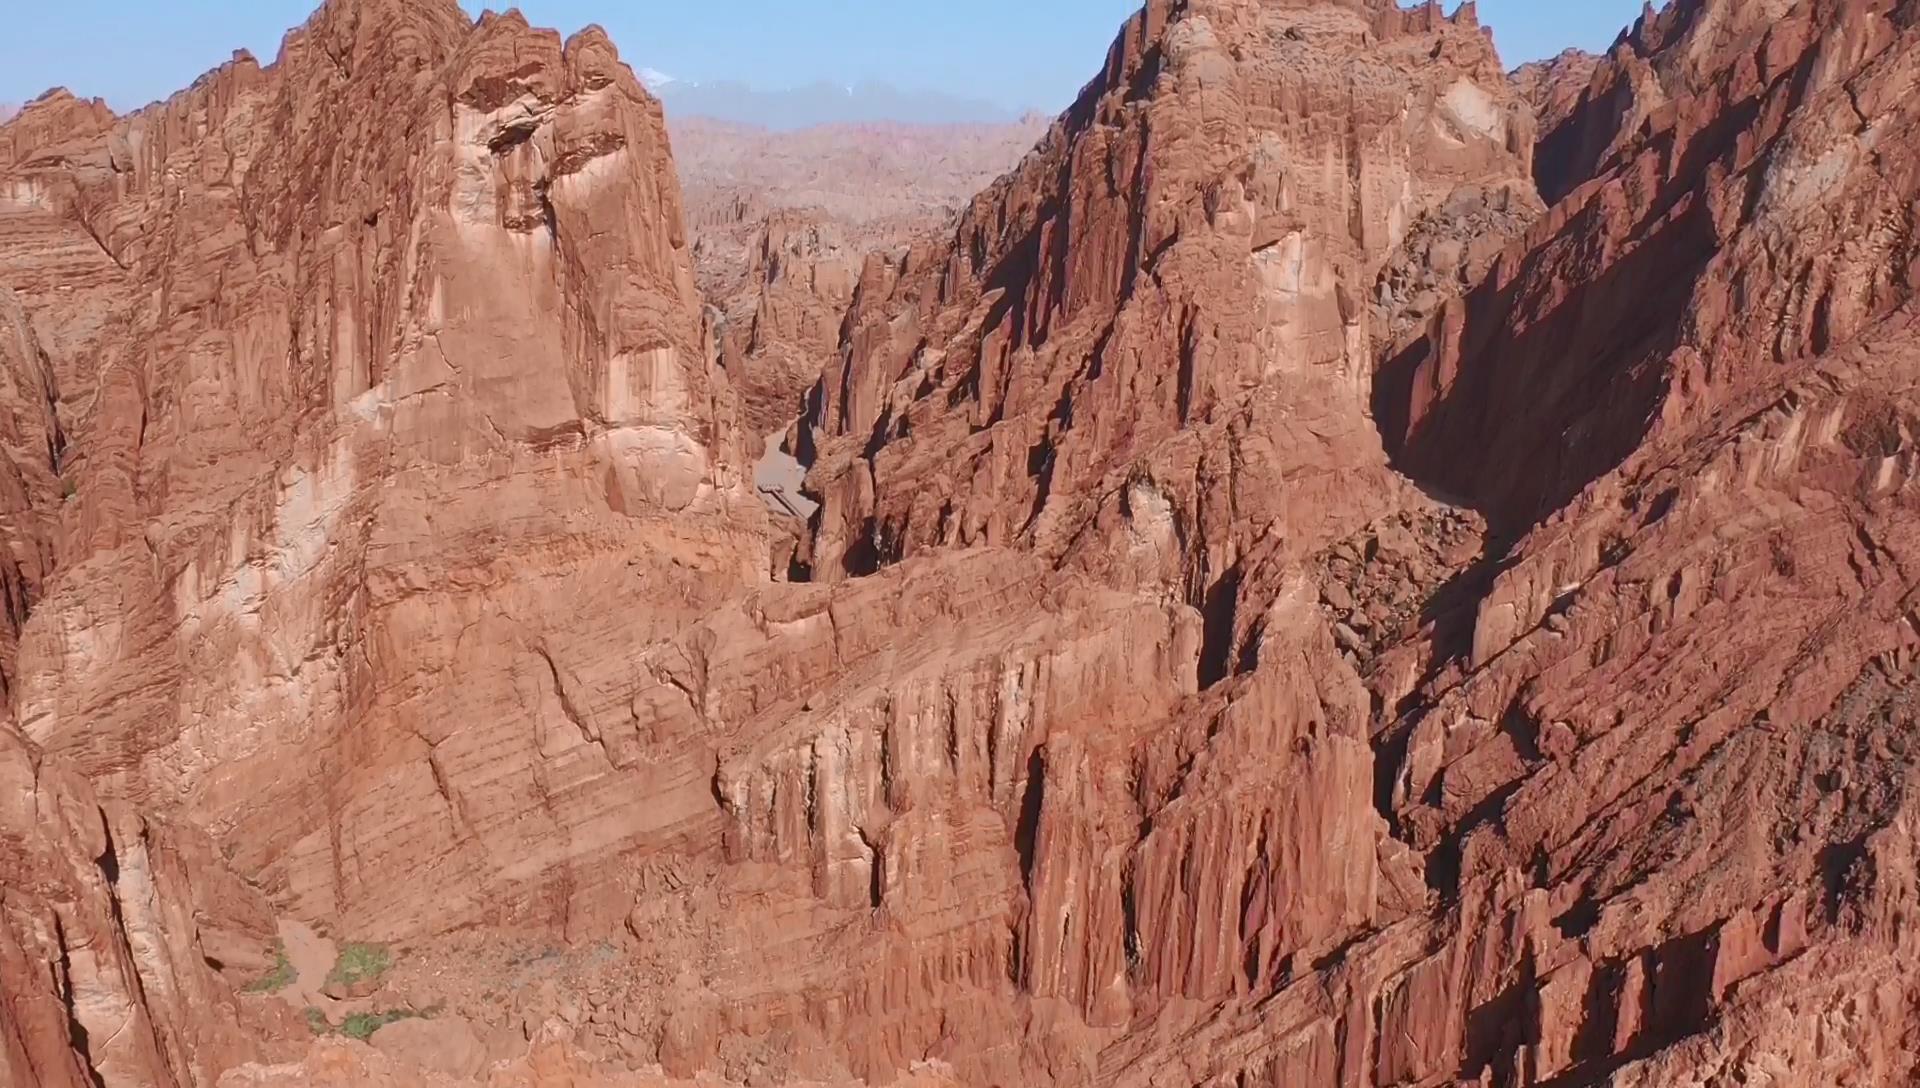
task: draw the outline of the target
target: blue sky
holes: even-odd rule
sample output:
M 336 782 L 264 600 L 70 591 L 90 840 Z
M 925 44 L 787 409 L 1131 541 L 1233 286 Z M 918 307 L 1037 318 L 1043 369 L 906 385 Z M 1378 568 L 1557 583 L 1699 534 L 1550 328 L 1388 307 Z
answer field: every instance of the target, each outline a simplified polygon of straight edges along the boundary
M 1058 111 L 1097 68 L 1114 31 L 1139 0 L 523 0 L 519 5 L 531 21 L 569 31 L 592 21 L 607 27 L 629 63 L 693 80 L 733 79 L 772 89 L 812 82 L 875 80 L 999 103 L 1010 108 Z M 178 89 L 243 46 L 270 62 L 285 28 L 303 22 L 316 0 L 37 0 L 8 5 L 9 33 L 0 37 L 0 102 L 21 102 L 58 83 L 128 110 Z M 1551 54 L 1570 44 L 1601 49 L 1640 11 L 1640 0 L 1480 0 L 1481 21 L 1493 26 L 1504 57 L 1510 64 Z

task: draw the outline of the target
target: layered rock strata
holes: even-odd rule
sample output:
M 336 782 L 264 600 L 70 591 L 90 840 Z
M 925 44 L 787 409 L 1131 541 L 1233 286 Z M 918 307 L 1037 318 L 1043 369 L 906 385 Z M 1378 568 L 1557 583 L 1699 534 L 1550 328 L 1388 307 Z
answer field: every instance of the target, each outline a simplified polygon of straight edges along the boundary
M 55 94 L 0 131 L 0 379 L 8 731 L 0 746 L 6 978 L 0 1050 L 14 1075 L 166 1085 L 406 1082 L 387 1050 L 326 1039 L 295 1055 L 273 1009 L 207 963 L 260 963 L 268 911 L 401 956 L 368 995 L 518 1041 L 480 1072 L 464 1052 L 444 1083 L 614 1084 L 715 1074 L 739 1081 L 1385 1086 L 1906 1082 L 1914 1067 L 1913 608 L 1911 133 L 1920 13 L 1895 0 L 1680 0 L 1638 22 L 1540 131 L 1472 14 L 1370 0 L 1155 0 L 1125 26 L 1102 72 L 1031 157 L 972 202 L 951 236 L 866 260 L 801 433 L 820 507 L 791 572 L 745 476 L 736 393 L 703 321 L 659 110 L 593 30 L 564 42 L 506 15 L 469 23 L 451 3 L 331 0 L 266 69 L 242 57 L 169 102 L 123 119 Z

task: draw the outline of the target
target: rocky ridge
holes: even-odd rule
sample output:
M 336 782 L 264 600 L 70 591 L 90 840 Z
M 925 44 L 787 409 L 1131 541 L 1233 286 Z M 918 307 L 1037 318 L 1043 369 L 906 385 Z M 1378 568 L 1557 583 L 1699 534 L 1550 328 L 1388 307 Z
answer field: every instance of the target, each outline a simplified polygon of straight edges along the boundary
M 1533 108 L 1540 132 L 1553 132 L 1572 115 L 1602 62 L 1602 57 L 1579 49 L 1569 49 L 1551 58 L 1522 65 L 1509 74 L 1516 90 Z
M 883 248 L 945 224 L 945 219 L 1018 161 L 1046 129 L 1046 120 L 1031 119 L 1015 124 L 892 124 L 828 125 L 789 131 L 777 131 L 698 116 L 678 116 L 668 113 L 675 161 L 686 195 L 686 215 L 699 252 L 703 287 L 740 276 L 750 241 L 738 233 L 771 213 L 804 211 L 841 226 L 865 249 Z
M 1901 971 L 1912 840 L 1899 813 L 1912 769 L 1895 740 L 1905 721 L 1913 637 L 1902 619 L 1906 383 L 1896 375 L 1906 341 L 1906 87 L 1915 56 L 1910 4 L 1677 3 L 1635 25 L 1541 139 L 1532 172 L 1556 207 L 1462 277 L 1473 289 L 1409 326 L 1426 332 L 1369 374 L 1373 412 L 1398 470 L 1487 521 L 1402 504 L 1355 472 L 1366 460 L 1347 454 L 1340 502 L 1299 502 L 1301 467 L 1248 492 L 1291 514 L 1261 561 L 1289 570 L 1288 546 L 1316 554 L 1326 634 L 1370 694 L 1373 799 L 1387 832 L 1343 824 L 1378 844 L 1378 913 L 1329 925 L 1349 943 L 1272 973 L 1264 935 L 1235 985 L 1276 987 L 1257 1019 L 1217 1018 L 1159 1066 L 1151 1047 L 1118 1045 L 1112 1080 L 1239 1078 L 1239 1083 L 1696 1083 L 1720 1075 L 1814 1084 L 1853 1074 L 1872 1084 L 1906 1077 L 1912 979 Z M 1276 626 L 1299 638 L 1286 577 L 1194 552 L 1234 541 L 1231 518 L 1209 517 L 1206 501 L 1232 485 L 1216 477 L 1169 501 L 1139 401 L 1114 412 L 1061 373 L 1023 327 L 1001 341 L 995 321 L 1043 322 L 1053 312 L 1028 300 L 1044 259 L 996 277 L 981 298 L 880 310 L 885 339 L 822 381 L 814 485 L 825 503 L 814 555 L 828 577 L 952 547 L 1022 546 L 1127 585 L 1151 514 L 1186 551 L 1159 579 L 1218 632 L 1200 672 L 1230 693 L 1261 676 Z M 1121 444 L 1119 516 L 1049 518 L 1096 493 L 1063 450 L 1077 435 Z M 1168 7 L 1164 57 L 1137 79 L 1168 80 L 1193 43 L 1254 8 L 1195 3 Z M 1251 759 L 1223 716 L 1205 749 L 1235 764 Z M 1281 720 L 1327 721 L 1325 658 L 1288 671 L 1316 677 L 1323 702 Z M 1200 359 L 1189 338 L 1155 354 L 1181 360 L 1178 410 Z M 1255 902 L 1272 877 L 1257 866 L 1216 902 Z M 1092 336 L 1095 382 L 1127 327 Z M 1027 422 L 1032 458 L 998 447 L 1012 420 Z M 1802 1027 L 1812 1015 L 1849 1040 L 1841 1054 Z M 1380 639 L 1352 627 L 1355 612 L 1404 625 Z M 1315 819 L 1335 819 L 1338 789 L 1317 783 Z M 1163 823 L 1157 815 L 1128 873 L 1138 881 Z M 1412 556 L 1381 584 L 1371 562 L 1380 553 Z M 1144 926 L 1132 940 L 1151 955 L 1167 942 Z M 964 328 L 942 357 L 943 314 Z M 1354 518 L 1322 536 L 1308 516 Z M 1261 16 L 1332 20 L 1268 4 Z M 1283 883 L 1340 888 L 1319 873 Z
M 803 395 L 838 352 L 839 333 L 866 255 L 903 250 L 919 237 L 950 230 L 952 217 L 972 196 L 1016 163 L 1045 129 L 1042 121 L 1003 125 L 838 125 L 779 132 L 700 117 L 670 118 L 676 162 L 685 192 L 697 279 L 718 320 L 717 336 L 725 367 L 737 389 L 750 444 L 786 429 L 799 414 Z
M 0 948 L 41 984 L 0 1013 L 9 1068 L 157 1084 L 646 1083 L 715 1073 L 735 1081 L 1282 1085 L 1896 1083 L 1913 1077 L 1912 601 L 1910 127 L 1920 12 L 1892 0 L 1678 0 L 1627 33 L 1544 130 L 1473 15 L 1373 0 L 1155 0 L 1124 27 L 1101 74 L 1022 165 L 974 199 L 950 236 L 865 260 L 799 436 L 821 504 L 788 580 L 775 528 L 747 488 L 734 388 L 705 324 L 658 109 L 593 30 L 565 43 L 508 15 L 470 24 L 452 4 L 331 0 L 266 69 L 242 57 L 167 104 L 121 119 L 54 95 L 1 131 L 0 279 L 15 296 L 0 343 L 8 704 L 18 730 L 0 846 L 9 881 Z M 308 1044 L 206 961 L 263 964 L 269 911 L 402 956 L 365 999 L 441 1009 L 440 1020 Z

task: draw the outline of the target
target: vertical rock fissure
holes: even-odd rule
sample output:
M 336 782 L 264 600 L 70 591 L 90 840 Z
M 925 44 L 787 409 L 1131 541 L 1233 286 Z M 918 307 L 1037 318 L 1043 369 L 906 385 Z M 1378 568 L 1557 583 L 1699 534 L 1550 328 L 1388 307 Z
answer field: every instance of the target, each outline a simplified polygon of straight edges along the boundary
M 95 1088 L 111 1088 L 95 1066 L 89 1033 L 79 1018 L 69 947 L 69 937 L 57 911 L 52 916 L 55 940 L 60 950 L 58 964 L 70 1043 L 74 1057 Z

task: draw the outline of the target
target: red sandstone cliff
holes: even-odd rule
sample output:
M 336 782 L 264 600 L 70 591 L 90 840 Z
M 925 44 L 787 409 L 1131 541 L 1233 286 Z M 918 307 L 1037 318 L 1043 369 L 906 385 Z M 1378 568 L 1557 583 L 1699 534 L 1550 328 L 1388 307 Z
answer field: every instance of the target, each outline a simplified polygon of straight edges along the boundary
M 1539 131 L 1550 133 L 1558 129 L 1573 114 L 1603 58 L 1579 49 L 1569 49 L 1550 59 L 1528 63 L 1514 70 L 1510 75 L 1516 91 L 1533 107 Z
M 1383 662 L 1373 686 L 1396 712 L 1378 734 L 1401 836 L 1448 859 L 1447 883 L 1470 906 L 1476 882 L 1508 880 L 1509 909 L 1482 907 L 1477 927 L 1519 924 L 1532 948 L 1515 976 L 1534 1048 L 1516 1075 L 1657 1085 L 1767 1075 L 1782 1083 L 1897 1083 L 1911 1077 L 1911 836 L 1904 807 L 1914 769 L 1891 739 L 1907 729 L 1914 635 L 1900 604 L 1910 592 L 1911 489 L 1905 486 L 1911 194 L 1915 191 L 1912 82 L 1920 54 L 1910 3 L 1693 3 L 1645 17 L 1600 66 L 1578 108 L 1541 143 L 1541 177 L 1568 194 L 1405 354 L 1386 363 L 1375 392 L 1383 430 L 1404 472 L 1484 509 L 1502 538 L 1434 639 L 1435 658 L 1404 651 Z
M 470 24 L 449 1 L 332 0 L 267 69 L 242 57 L 169 102 L 123 119 L 55 94 L 0 131 L 0 507 L 6 704 L 19 734 L 0 732 L 1 1069 L 62 1084 L 645 1084 L 712 1073 L 746 1082 L 1333 1086 L 1905 1083 L 1915 1075 L 1914 596 L 1910 267 L 1920 10 L 1896 0 L 1680 0 L 1634 27 L 1541 132 L 1472 15 L 1374 0 L 1155 0 L 1125 26 L 1102 72 L 1023 164 L 973 200 L 951 235 L 863 262 L 837 349 L 809 404 L 812 584 L 769 575 L 777 535 L 744 485 L 736 392 L 704 327 L 659 109 L 592 30 L 567 43 L 506 16 Z M 308 1047 L 282 998 L 243 994 L 208 962 L 258 964 L 271 912 L 342 941 L 388 941 L 399 962 L 356 1000 L 440 1017 Z M 804 234 L 764 259 L 809 268 Z
M 1391 506 L 1396 488 L 1364 410 L 1374 347 L 1406 302 L 1386 271 L 1428 220 L 1487 206 L 1489 191 L 1515 191 L 1514 206 L 1527 205 L 1532 130 L 1470 8 L 1454 18 L 1356 0 L 1350 3 L 1153 3 L 1127 27 L 1101 75 L 1022 166 L 976 200 L 950 248 L 921 249 L 898 263 L 868 262 L 850 324 L 845 365 L 824 376 L 810 420 L 819 454 L 813 477 L 826 505 L 813 559 L 816 577 L 841 578 L 935 545 L 1030 544 L 1059 561 L 1136 568 L 1140 580 L 1168 582 L 1196 607 L 1228 587 L 1263 538 L 1282 538 L 1295 553 L 1355 528 Z
M 770 214 L 801 211 L 842 228 L 865 249 L 888 248 L 933 227 L 944 227 L 950 215 L 1017 162 L 1047 128 L 1039 118 L 1014 124 L 911 125 L 895 124 L 830 125 L 792 131 L 776 131 L 697 116 L 669 116 L 675 161 L 685 191 L 689 229 L 695 235 L 700 279 L 710 296 L 728 294 L 732 281 L 744 274 L 757 223 Z
M 722 363 L 741 398 L 741 417 L 750 445 L 788 427 L 800 412 L 802 397 L 838 350 L 839 335 L 865 255 L 902 250 L 924 234 L 945 233 L 958 209 L 1022 157 L 1046 128 L 1040 120 L 1006 125 L 836 125 L 783 133 L 699 117 L 670 118 L 677 167 L 685 189 L 697 280 L 717 317 Z
M 739 379 L 742 419 L 756 438 L 785 429 L 800 414 L 802 397 L 838 352 L 841 329 L 853 298 L 855 281 L 864 256 L 843 226 L 814 213 L 780 212 L 767 216 L 759 225 L 744 277 L 730 301 L 734 304 L 720 338 L 723 366 Z
M 25 734 L 114 799 L 199 823 L 282 912 L 358 935 L 434 930 L 484 918 L 565 917 L 572 900 L 551 890 L 610 880 L 603 858 L 626 842 L 577 825 L 551 798 L 604 773 L 611 742 L 574 710 L 579 673 L 569 645 L 624 650 L 762 576 L 761 515 L 743 485 L 730 399 L 705 341 L 661 113 L 597 30 L 565 42 L 510 15 L 471 22 L 451 3 L 333 0 L 263 69 L 243 55 L 167 102 L 118 120 L 60 94 L 33 103 L 9 124 L 0 174 L 0 280 L 8 287 L 0 354 L 11 398 L 0 442 L 8 456 L 5 672 L 11 713 Z M 690 750 L 676 766 L 705 780 L 712 758 Z M 573 607 L 582 598 L 603 602 L 599 630 Z
M 871 268 L 845 366 L 823 379 L 818 404 L 816 572 L 828 578 L 955 546 L 1028 549 L 1122 585 L 1162 584 L 1200 610 L 1204 693 L 1225 703 L 1182 767 L 1216 759 L 1263 784 L 1253 809 L 1311 796 L 1310 834 L 1287 843 L 1375 841 L 1377 894 L 1326 875 L 1234 859 L 1276 832 L 1225 829 L 1182 872 L 1243 873 L 1209 896 L 1223 924 L 1168 932 L 1151 875 L 1168 822 L 1150 809 L 1117 885 L 1143 966 L 1126 974 L 1136 1017 L 1172 948 L 1190 998 L 1277 988 L 1256 1017 L 1214 1019 L 1173 1057 L 1138 1044 L 1106 1079 L 1239 1077 L 1242 1083 L 1681 1083 L 1764 1072 L 1787 1083 L 1895 1082 L 1909 1075 L 1911 840 L 1902 806 L 1912 765 L 1887 745 L 1904 727 L 1913 635 L 1895 603 L 1905 599 L 1905 283 L 1909 72 L 1919 56 L 1908 4 L 1691 2 L 1642 21 L 1541 141 L 1535 175 L 1560 204 L 1478 271 L 1487 277 L 1405 352 L 1389 351 L 1370 395 L 1398 469 L 1492 520 L 1483 560 L 1471 561 L 1475 514 L 1423 511 L 1371 477 L 1363 441 L 1317 457 L 1358 413 L 1284 371 L 1252 386 L 1251 403 L 1283 389 L 1287 413 L 1271 423 L 1246 410 L 1214 474 L 1172 491 L 1166 447 L 1207 464 L 1204 365 L 1214 341 L 1297 366 L 1313 353 L 1267 349 L 1257 334 L 1191 336 L 1235 297 L 1229 258 L 1208 260 L 1209 287 L 1145 327 L 1161 339 L 1117 405 L 1096 392 L 1138 327 L 1073 322 L 1076 289 L 1115 284 L 1121 312 L 1168 289 L 1152 243 L 1111 245 L 1068 226 L 1094 196 L 1015 178 L 985 198 L 976 220 L 999 228 L 899 268 Z M 1187 4 L 1153 8 L 1055 141 L 1056 176 L 1077 176 L 1068 149 L 1099 146 L 1103 103 L 1163 109 L 1186 47 L 1250 12 L 1326 26 L 1338 6 Z M 1328 683 L 1357 674 L 1382 832 L 1358 815 L 1358 797 L 1298 765 L 1265 779 L 1278 739 L 1311 753 L 1340 735 Z M 1274 670 L 1268 657 L 1312 630 L 1298 600 L 1318 602 L 1350 669 L 1309 657 Z M 1151 188 L 1210 160 L 1190 147 L 1175 167 L 1147 157 L 1133 213 L 1181 206 Z M 1232 934 L 1248 958 L 1195 974 L 1189 958 Z M 1183 809 L 1233 789 L 1185 772 L 1173 794 Z M 1349 943 L 1272 970 L 1270 957 L 1336 935 Z M 1231 712 L 1264 688 L 1291 695 L 1245 720 Z M 1152 746 L 1114 762 L 1142 785 Z M 999 238 L 1036 239 L 1022 260 L 997 257 Z M 1211 89 L 1246 87 L 1246 66 L 1220 69 Z M 1234 521 L 1251 517 L 1272 535 L 1251 549 Z M 1267 889 L 1305 885 L 1318 895 L 1274 905 Z M 1155 431 L 1154 380 L 1178 422 Z M 1812 1016 L 1848 1042 L 1836 1052 L 1805 1026 Z M 1310 217 L 1323 231 L 1366 219 L 1361 212 Z M 1169 230 L 1168 257 L 1208 233 Z M 1206 131 L 1234 133 L 1231 97 Z M 1315 552 L 1303 587 L 1292 556 Z M 1331 462 L 1338 487 L 1310 490 Z M 1266 39 L 1317 42 L 1305 28 Z
M 97 1084 L 175 1086 L 211 1084 L 228 1066 L 260 1053 L 266 1010 L 241 1011 L 235 986 L 268 965 L 274 915 L 260 895 L 226 870 L 203 834 L 167 822 L 140 818 L 121 806 L 102 806 L 83 779 L 45 757 L 10 728 L 0 729 L 0 939 L 0 1072 L 7 1084 L 45 1088 L 86 1088 Z

